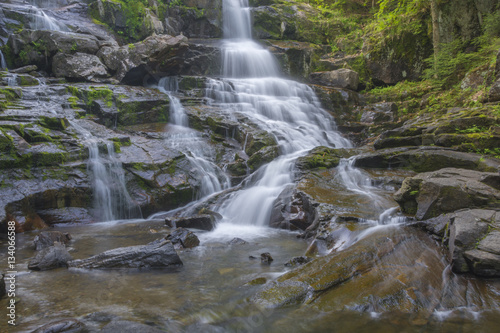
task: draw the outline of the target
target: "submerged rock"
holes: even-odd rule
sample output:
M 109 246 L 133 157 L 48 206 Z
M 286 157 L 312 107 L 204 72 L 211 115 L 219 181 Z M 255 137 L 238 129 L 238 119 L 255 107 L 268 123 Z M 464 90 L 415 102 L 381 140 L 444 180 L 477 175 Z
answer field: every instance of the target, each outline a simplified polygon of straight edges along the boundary
M 173 243 L 176 249 L 181 249 L 186 248 L 184 249 L 192 248 L 198 246 L 200 242 L 197 236 L 192 232 L 186 229 L 182 228 L 176 228 L 167 236 L 165 238 Z
M 61 267 L 65 267 L 69 264 L 67 263 L 72 260 L 71 256 L 64 245 L 58 242 L 55 242 L 54 245 L 43 249 L 39 251 L 35 257 L 28 263 L 28 268 L 32 270 L 38 270 L 42 271 L 49 270 Z
M 68 263 L 69 267 L 93 269 L 108 269 L 131 268 L 161 268 L 182 266 L 183 264 L 176 252 L 173 244 L 169 241 L 155 242 L 145 245 L 118 248 L 104 252 L 86 259 L 74 260 Z
M 48 247 L 53 246 L 57 242 L 66 245 L 72 238 L 69 233 L 64 233 L 57 231 L 45 231 L 34 237 L 34 245 L 35 251 L 38 251 Z
M 233 238 L 232 240 L 227 243 L 230 245 L 241 245 L 248 244 L 248 242 L 240 238 Z
M 63 319 L 65 320 L 60 320 L 49 323 L 38 328 L 31 333 L 79 333 L 85 331 L 85 325 L 81 322 L 75 319 Z

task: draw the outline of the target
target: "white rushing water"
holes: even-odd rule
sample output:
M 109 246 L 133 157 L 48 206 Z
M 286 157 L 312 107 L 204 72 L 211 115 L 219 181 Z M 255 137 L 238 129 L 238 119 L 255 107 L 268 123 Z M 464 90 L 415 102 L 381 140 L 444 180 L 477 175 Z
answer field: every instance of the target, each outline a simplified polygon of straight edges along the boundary
M 198 190 L 196 199 L 201 199 L 214 193 L 219 192 L 230 187 L 230 179 L 214 162 L 216 154 L 212 147 L 204 141 L 199 132 L 189 128 L 189 122 L 188 117 L 178 97 L 174 96 L 178 89 L 178 79 L 175 77 L 165 77 L 159 80 L 158 89 L 168 95 L 170 102 L 170 109 L 169 115 L 170 125 L 168 129 L 166 142 L 169 147 L 183 152 L 193 167 L 195 173 L 200 181 L 200 189 Z
M 33 6 L 29 9 L 30 19 L 29 25 L 32 30 L 45 30 L 60 31 L 64 31 L 68 32 L 71 30 L 63 23 L 58 21 L 57 19 L 47 15 L 45 11 L 39 8 Z
M 142 214 L 139 206 L 133 201 L 128 192 L 126 186 L 124 170 L 120 161 L 116 156 L 113 142 L 105 141 L 100 140 L 89 131 L 74 121 L 69 122 L 84 139 L 89 153 L 89 158 L 87 164 L 87 168 L 92 178 L 93 198 L 93 215 L 100 221 L 112 221 L 120 219 L 142 218 Z
M 264 226 L 268 223 L 273 203 L 286 186 L 293 183 L 294 164 L 297 158 L 316 146 L 351 147 L 351 143 L 336 132 L 334 120 L 322 109 L 319 101 L 311 88 L 304 84 L 280 78 L 277 64 L 271 53 L 251 40 L 250 13 L 247 0 L 225 0 L 223 4 L 225 41 L 223 45 L 223 80 L 210 80 L 207 94 L 212 100 L 212 104 L 232 112 L 242 113 L 262 129 L 274 135 L 279 147 L 280 156 L 270 163 L 262 167 L 253 175 L 246 180 L 244 188 L 232 194 L 218 210 L 227 222 L 235 224 Z
M 1 50 L 0 51 L 0 69 L 7 69 L 7 64 L 4 56 Z

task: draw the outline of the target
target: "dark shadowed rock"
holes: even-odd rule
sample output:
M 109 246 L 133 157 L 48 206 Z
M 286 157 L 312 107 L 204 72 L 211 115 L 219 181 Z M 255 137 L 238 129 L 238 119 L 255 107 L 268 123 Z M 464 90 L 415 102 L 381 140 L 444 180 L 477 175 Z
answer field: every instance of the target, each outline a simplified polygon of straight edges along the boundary
M 500 277 L 500 255 L 478 250 L 471 250 L 464 253 L 464 255 L 471 269 L 474 274 L 485 277 Z
M 33 333 L 77 333 L 84 332 L 86 326 L 81 322 L 75 319 L 66 319 L 52 322 L 42 326 L 32 332 Z
M 131 268 L 160 268 L 181 266 L 182 262 L 177 254 L 173 245 L 170 241 L 155 242 L 145 245 L 118 248 L 104 252 L 86 259 L 78 260 L 73 260 L 68 263 L 69 267 L 93 269 L 108 269 Z
M 496 175 L 495 173 L 487 173 L 470 170 L 450 168 L 446 168 L 438 171 L 423 173 L 413 177 L 405 179 L 400 189 L 394 196 L 395 200 L 399 203 L 404 213 L 415 214 L 417 219 L 423 220 L 438 216 L 443 213 L 451 212 L 465 208 L 497 207 L 500 200 L 500 191 L 488 185 L 481 182 L 484 177 Z
M 310 74 L 310 80 L 314 83 L 327 86 L 354 90 L 358 90 L 359 80 L 359 74 L 353 70 L 347 69 L 339 69 L 334 71 L 324 72 L 318 72 Z
M 305 230 L 312 225 L 316 217 L 316 209 L 317 203 L 314 202 L 310 196 L 303 192 L 298 192 L 292 187 L 288 187 L 277 198 L 274 203 L 269 222 L 269 226 L 276 228 L 295 230 Z
M 63 233 L 59 231 L 45 231 L 34 237 L 34 245 L 35 251 L 38 251 L 48 247 L 53 246 L 57 242 L 65 245 L 69 243 L 72 238 L 69 233 Z
M 166 238 L 168 240 L 172 242 L 177 249 L 192 248 L 198 246 L 200 242 L 197 236 L 192 232 L 186 229 L 182 228 L 177 228 L 171 232 Z
M 118 320 L 110 323 L 105 326 L 100 332 L 103 333 L 114 333 L 118 332 L 123 333 L 135 333 L 139 332 L 144 333 L 161 333 L 165 331 L 145 324 L 130 321 L 122 320 Z
M 49 270 L 61 267 L 66 267 L 68 263 L 72 258 L 63 244 L 55 242 L 53 246 L 40 250 L 34 258 L 28 263 L 28 268 L 32 270 L 42 271 Z
M 203 230 L 210 231 L 214 229 L 216 220 L 215 216 L 206 214 L 199 215 L 187 217 L 173 218 L 167 217 L 165 221 L 167 226 L 174 228 L 191 228 Z
M 109 76 L 107 70 L 107 69 L 98 57 L 94 55 L 79 53 L 73 54 L 71 55 L 62 53 L 58 53 L 53 59 L 52 69 L 55 76 L 69 79 L 90 81 L 93 82 L 100 82 L 102 78 Z
M 490 89 L 488 94 L 488 98 L 489 102 L 493 102 L 500 101 L 500 79 L 493 83 L 493 84 Z

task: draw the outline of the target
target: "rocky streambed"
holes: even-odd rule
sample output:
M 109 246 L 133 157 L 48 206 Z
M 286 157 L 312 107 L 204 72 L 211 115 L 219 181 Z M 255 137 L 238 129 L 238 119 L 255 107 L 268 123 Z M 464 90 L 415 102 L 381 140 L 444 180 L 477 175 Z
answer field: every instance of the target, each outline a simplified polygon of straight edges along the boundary
M 194 39 L 221 36 L 221 25 L 209 10 L 190 29 L 189 39 L 180 33 L 186 13 L 179 10 L 169 22 L 169 35 L 153 13 L 148 14 L 152 36 L 127 44 L 87 17 L 85 4 L 77 2 L 53 14 L 73 18 L 72 32 L 30 28 L 12 33 L 6 43 L 16 70 L 0 71 L 0 230 L 5 236 L 8 221 L 15 221 L 17 236 L 17 311 L 21 332 L 81 331 L 268 332 L 392 331 L 495 331 L 499 324 L 500 292 L 500 190 L 499 159 L 469 152 L 498 148 L 498 118 L 492 105 L 481 109 L 450 108 L 437 115 L 405 120 L 395 104 L 357 93 L 357 73 L 345 70 L 309 75 L 312 62 L 320 49 L 303 42 L 268 41 L 284 72 L 310 80 L 310 86 L 274 77 L 262 84 L 252 79 L 221 79 L 222 41 Z M 104 18 L 114 17 L 114 29 L 123 29 L 115 2 L 97 1 L 89 7 Z M 14 3 L 2 7 L 12 24 L 30 14 Z M 309 140 L 334 144 L 302 150 L 296 147 L 310 146 Z M 254 10 L 260 17 L 271 9 L 262 5 Z M 1 251 L 1 271 L 6 267 L 7 251 Z M 275 119 L 270 116 L 281 107 L 285 116 Z M 230 212 L 238 218 L 229 219 L 220 212 Z M 0 305 L 5 308 L 9 299 L 3 296 Z M 7 247 L 6 239 L 0 238 L 2 249 Z M 7 322 L 0 322 L 1 329 L 8 329 Z M 253 51 L 268 52 L 255 45 Z M 250 112 L 261 107 L 261 115 Z M 356 149 L 344 137 L 356 143 Z

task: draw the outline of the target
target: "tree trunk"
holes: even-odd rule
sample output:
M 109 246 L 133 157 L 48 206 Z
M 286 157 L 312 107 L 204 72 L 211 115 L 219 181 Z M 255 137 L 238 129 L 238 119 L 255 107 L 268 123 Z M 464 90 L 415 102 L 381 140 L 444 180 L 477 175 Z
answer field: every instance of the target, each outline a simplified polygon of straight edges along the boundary
M 433 38 L 434 60 L 434 65 L 435 77 L 437 77 L 437 59 L 440 48 L 440 40 L 439 27 L 438 12 L 436 0 L 431 0 L 431 14 L 432 22 Z

